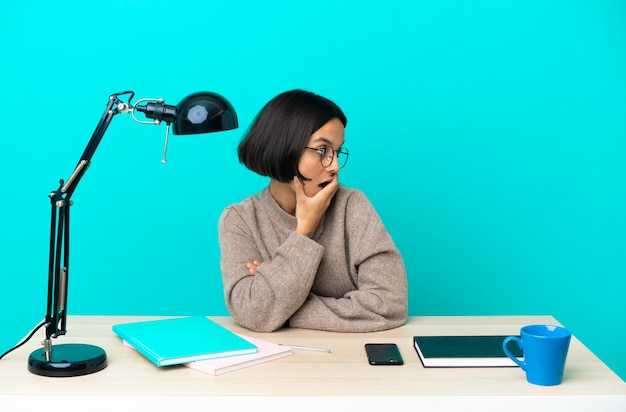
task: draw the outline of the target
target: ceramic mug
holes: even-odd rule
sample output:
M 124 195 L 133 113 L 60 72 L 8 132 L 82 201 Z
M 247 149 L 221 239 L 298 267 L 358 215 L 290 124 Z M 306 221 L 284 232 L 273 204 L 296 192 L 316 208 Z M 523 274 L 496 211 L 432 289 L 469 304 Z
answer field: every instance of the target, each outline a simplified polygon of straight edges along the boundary
M 548 386 L 561 384 L 571 337 L 571 333 L 568 329 L 558 326 L 537 324 L 539 325 L 528 325 L 521 328 L 520 337 L 510 336 L 503 340 L 503 349 L 507 356 L 520 366 L 526 373 L 527 381 L 534 384 Z M 517 359 L 506 346 L 511 341 L 515 342 L 523 352 L 523 360 Z

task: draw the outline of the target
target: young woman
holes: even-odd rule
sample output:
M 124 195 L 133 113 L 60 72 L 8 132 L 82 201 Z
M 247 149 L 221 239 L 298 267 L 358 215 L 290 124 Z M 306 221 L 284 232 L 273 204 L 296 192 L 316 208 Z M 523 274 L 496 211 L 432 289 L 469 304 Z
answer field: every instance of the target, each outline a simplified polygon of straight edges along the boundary
M 250 170 L 270 178 L 269 187 L 237 204 L 227 207 L 220 218 L 218 231 L 221 254 L 221 265 L 226 305 L 233 318 L 244 327 L 261 332 L 274 331 L 285 326 L 343 332 L 363 332 L 389 329 L 405 324 L 407 313 L 407 281 L 403 260 L 376 211 L 363 192 L 339 185 L 338 172 L 346 163 L 349 151 L 344 147 L 344 129 L 348 121 L 340 108 L 328 99 L 307 91 L 293 90 L 278 95 L 262 109 L 239 145 L 239 160 Z

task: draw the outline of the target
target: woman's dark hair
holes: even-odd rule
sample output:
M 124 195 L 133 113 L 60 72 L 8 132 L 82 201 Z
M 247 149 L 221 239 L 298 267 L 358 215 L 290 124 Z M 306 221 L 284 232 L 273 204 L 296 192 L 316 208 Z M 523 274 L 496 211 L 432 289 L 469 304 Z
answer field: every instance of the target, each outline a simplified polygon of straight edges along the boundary
M 267 103 L 257 116 L 244 136 L 238 147 L 239 161 L 249 169 L 263 176 L 267 176 L 282 182 L 289 182 L 296 176 L 303 178 L 298 169 L 298 164 L 300 157 L 312 134 L 333 118 L 338 118 L 346 127 L 347 118 L 339 107 L 330 100 L 311 92 L 300 90 L 292 90 L 280 94 Z

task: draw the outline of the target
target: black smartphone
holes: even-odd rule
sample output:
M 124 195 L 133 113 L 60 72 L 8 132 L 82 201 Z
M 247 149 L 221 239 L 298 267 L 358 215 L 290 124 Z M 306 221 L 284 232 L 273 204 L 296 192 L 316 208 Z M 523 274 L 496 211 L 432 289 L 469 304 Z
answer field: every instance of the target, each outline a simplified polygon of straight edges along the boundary
M 367 355 L 368 361 L 370 365 L 403 365 L 403 359 L 396 343 L 369 343 L 365 345 L 365 350 Z

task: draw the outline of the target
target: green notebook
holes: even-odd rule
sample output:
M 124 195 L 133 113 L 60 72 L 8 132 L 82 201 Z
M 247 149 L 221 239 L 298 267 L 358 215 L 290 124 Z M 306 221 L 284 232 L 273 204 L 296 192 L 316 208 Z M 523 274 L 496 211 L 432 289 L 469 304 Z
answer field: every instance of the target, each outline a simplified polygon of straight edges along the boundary
M 118 324 L 112 327 L 113 332 L 158 366 L 166 366 L 216 358 L 256 353 L 258 347 L 222 326 L 203 316 L 186 317 Z
M 502 344 L 507 335 L 495 336 L 451 336 L 414 336 L 414 346 L 424 367 L 518 367 L 503 351 Z M 521 358 L 523 354 L 517 345 L 511 343 L 508 347 L 514 356 Z

